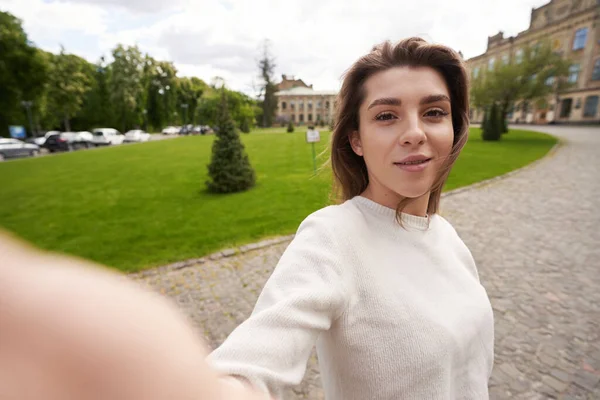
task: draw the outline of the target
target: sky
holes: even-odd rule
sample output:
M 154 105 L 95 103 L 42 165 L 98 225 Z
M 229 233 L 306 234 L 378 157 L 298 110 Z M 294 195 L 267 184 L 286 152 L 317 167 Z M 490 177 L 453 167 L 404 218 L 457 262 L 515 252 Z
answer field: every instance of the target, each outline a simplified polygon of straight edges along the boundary
M 283 74 L 299 77 L 319 90 L 339 90 L 343 73 L 355 60 L 369 51 L 372 46 L 385 40 L 395 41 L 410 36 L 420 36 L 429 41 L 450 46 L 470 58 L 486 51 L 487 37 L 502 31 L 509 37 L 528 28 L 532 8 L 547 4 L 548 0 L 276 0 L 0 0 L 0 10 L 9 12 L 21 19 L 30 40 L 45 51 L 59 52 L 62 45 L 65 50 L 95 62 L 103 55 L 108 57 L 116 44 L 136 45 L 156 59 L 173 61 L 180 76 L 196 76 L 208 82 L 215 76 L 223 77 L 228 87 L 252 95 L 259 82 L 257 64 L 264 40 L 268 38 L 270 51 L 275 59 L 275 75 L 278 82 Z

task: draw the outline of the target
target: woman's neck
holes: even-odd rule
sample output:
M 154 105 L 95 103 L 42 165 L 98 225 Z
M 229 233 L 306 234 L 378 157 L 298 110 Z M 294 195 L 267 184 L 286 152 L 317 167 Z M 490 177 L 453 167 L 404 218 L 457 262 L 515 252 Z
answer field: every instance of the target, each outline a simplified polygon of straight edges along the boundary
M 362 196 L 375 202 L 381 205 L 392 209 L 396 209 L 399 202 L 405 198 L 390 190 L 375 190 L 370 184 L 361 195 Z M 403 208 L 402 213 L 423 217 L 427 215 L 428 203 L 429 205 L 430 192 L 428 192 L 417 198 L 415 198 Z

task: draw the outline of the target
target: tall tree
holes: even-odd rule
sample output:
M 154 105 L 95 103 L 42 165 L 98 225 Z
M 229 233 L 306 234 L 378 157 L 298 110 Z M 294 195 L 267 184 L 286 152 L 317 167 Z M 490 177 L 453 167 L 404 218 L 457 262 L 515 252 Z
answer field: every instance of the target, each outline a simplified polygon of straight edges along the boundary
M 499 104 L 499 113 L 504 119 L 517 101 L 539 100 L 545 98 L 549 95 L 563 90 L 569 85 L 566 78 L 571 61 L 554 52 L 548 42 L 541 42 L 536 45 L 524 48 L 523 57 L 520 62 L 513 62 L 496 66 L 494 70 L 481 75 L 472 83 L 471 96 L 473 105 L 479 108 L 486 108 L 495 103 Z
M 277 100 L 275 95 L 277 88 L 273 77 L 275 66 L 275 61 L 270 52 L 270 43 L 267 38 L 263 43 L 261 59 L 259 60 L 258 65 L 260 72 L 261 83 L 259 99 L 262 110 L 262 127 L 268 127 L 272 126 L 275 117 L 277 105 Z
M 176 69 L 172 63 L 152 60 L 146 73 L 149 74 L 147 86 L 147 98 L 146 105 L 148 121 L 155 130 L 160 130 L 167 124 L 175 124 L 176 120 L 177 106 L 177 86 Z
M 77 114 L 72 123 L 76 130 L 85 130 L 97 127 L 110 127 L 114 125 L 112 105 L 111 106 L 108 84 L 109 66 L 106 62 L 105 58 L 101 56 L 97 63 L 91 66 L 91 75 L 90 73 L 91 87 L 85 97 L 81 111 Z
M 217 193 L 232 193 L 247 190 L 254 186 L 256 178 L 255 173 L 250 163 L 242 142 L 236 130 L 235 125 L 229 113 L 228 108 L 227 94 L 224 86 L 221 90 L 221 101 L 219 107 L 219 117 L 217 137 L 212 146 L 212 156 L 211 161 L 208 167 L 209 179 L 206 183 L 209 191 Z
M 72 54 L 67 54 L 63 47 L 60 53 L 52 57 L 48 93 L 49 107 L 51 111 L 62 119 L 66 131 L 70 131 L 71 127 L 70 120 L 81 110 L 86 93 L 91 89 L 92 83 L 90 77 L 93 73 L 93 69 L 92 65 L 82 58 Z
M 142 120 L 144 105 L 142 102 L 144 89 L 143 84 L 143 80 L 144 58 L 137 46 L 125 47 L 119 44 L 112 52 L 114 60 L 111 66 L 111 71 L 109 85 L 111 100 L 116 114 L 115 115 L 119 128 L 124 131 L 132 127 L 138 126 Z
M 9 13 L 0 11 L 0 136 L 8 136 L 8 126 L 12 124 L 26 124 L 27 118 L 21 102 L 26 101 L 32 101 L 35 107 L 43 95 L 44 87 L 47 77 L 47 68 L 43 54 L 30 43 L 26 34 L 22 27 L 21 21 Z
M 177 79 L 178 85 L 178 92 L 177 90 L 178 98 L 177 102 L 181 110 L 182 123 L 185 124 L 196 123 L 196 113 L 199 101 L 203 93 L 207 90 L 208 86 L 205 82 L 198 78 L 194 77 L 191 78 L 187 77 L 183 77 Z

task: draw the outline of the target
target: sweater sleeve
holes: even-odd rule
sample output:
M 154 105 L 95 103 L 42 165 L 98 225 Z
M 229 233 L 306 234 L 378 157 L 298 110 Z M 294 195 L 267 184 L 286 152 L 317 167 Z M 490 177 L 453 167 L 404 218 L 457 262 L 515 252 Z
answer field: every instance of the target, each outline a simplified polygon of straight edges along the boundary
M 210 355 L 208 360 L 218 372 L 246 380 L 258 389 L 280 399 L 286 388 L 299 384 L 303 379 L 310 354 L 320 333 L 329 329 L 332 323 L 345 309 L 347 299 L 339 249 L 329 231 L 328 220 L 317 213 L 306 218 L 300 226 L 295 237 L 282 256 L 259 297 L 251 316 L 233 331 L 223 344 Z

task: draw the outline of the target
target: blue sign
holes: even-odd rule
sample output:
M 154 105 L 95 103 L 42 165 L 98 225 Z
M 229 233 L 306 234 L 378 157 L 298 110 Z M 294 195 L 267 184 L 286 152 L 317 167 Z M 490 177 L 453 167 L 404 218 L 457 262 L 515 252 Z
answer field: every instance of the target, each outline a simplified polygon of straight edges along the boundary
M 13 138 L 22 139 L 26 137 L 26 132 L 24 127 L 22 126 L 9 126 L 10 136 Z

